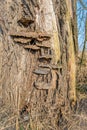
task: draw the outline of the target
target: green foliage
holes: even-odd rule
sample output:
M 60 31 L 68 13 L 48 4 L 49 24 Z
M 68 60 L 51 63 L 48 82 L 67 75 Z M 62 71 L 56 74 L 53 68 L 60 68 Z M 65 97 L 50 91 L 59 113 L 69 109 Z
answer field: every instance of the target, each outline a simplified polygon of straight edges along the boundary
M 30 126 L 30 124 L 28 130 L 32 130 L 32 128 Z
M 24 130 L 23 126 L 21 125 L 19 129 L 20 130 Z
M 82 86 L 77 86 L 76 90 L 77 88 L 77 92 L 80 92 L 82 94 L 87 94 L 87 84 Z
M 19 129 L 20 130 L 25 130 L 22 124 Z M 32 130 L 32 129 L 29 124 L 29 128 L 28 126 L 27 130 Z

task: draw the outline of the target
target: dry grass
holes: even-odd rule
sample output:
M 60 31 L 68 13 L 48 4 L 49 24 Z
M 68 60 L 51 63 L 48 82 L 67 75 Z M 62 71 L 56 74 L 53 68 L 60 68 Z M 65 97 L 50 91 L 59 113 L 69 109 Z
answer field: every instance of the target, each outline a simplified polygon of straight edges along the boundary
M 21 116 L 17 114 L 20 112 L 18 110 L 18 113 L 15 113 L 14 110 L 13 111 L 9 105 L 7 106 L 9 107 L 5 106 L 2 106 L 1 110 L 0 108 L 0 130 L 8 130 L 6 129 L 13 130 L 18 130 L 16 129 L 21 130 L 66 130 L 64 129 L 71 130 L 86 130 L 87 126 L 87 117 L 84 110 L 83 109 L 82 107 L 81 109 L 81 103 L 79 100 L 79 102 L 76 113 L 74 114 L 69 111 L 67 112 L 63 111 L 61 114 L 63 115 L 60 116 L 59 123 L 58 120 L 58 114 L 59 116 L 61 111 L 56 108 L 56 106 L 54 106 L 54 110 L 55 110 L 53 114 L 52 115 L 53 107 L 49 108 L 49 106 L 44 106 L 47 107 L 47 108 L 48 109 L 44 108 L 47 113 L 46 114 L 43 110 L 42 114 L 39 113 L 39 109 L 41 109 L 41 106 L 38 106 L 38 110 L 35 110 L 38 112 L 34 113 L 33 112 L 29 114 L 29 120 L 24 120 L 26 119 L 19 117 Z M 85 97 L 80 95 L 80 101 L 81 99 L 85 99 L 83 98 Z M 55 117 L 54 116 L 53 118 L 54 114 L 56 114 Z M 87 95 L 85 98 L 87 99 Z M 58 122 L 60 125 L 58 126 Z M 43 117 L 44 119 L 44 120 L 42 119 Z M 35 119 L 34 121 L 32 120 Z M 48 123 L 49 121 L 49 125 Z M 48 117 L 50 118 L 47 118 Z

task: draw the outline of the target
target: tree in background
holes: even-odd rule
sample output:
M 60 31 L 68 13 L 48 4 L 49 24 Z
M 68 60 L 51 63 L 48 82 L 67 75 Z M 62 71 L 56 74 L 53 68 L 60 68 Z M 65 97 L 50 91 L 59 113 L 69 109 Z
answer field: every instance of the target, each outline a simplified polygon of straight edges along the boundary
M 81 63 L 82 65 L 82 62 L 85 56 L 85 52 L 87 47 L 87 6 L 86 8 L 87 1 L 85 0 L 78 0 L 77 3 L 77 13 L 78 27 L 78 36 L 79 48 L 80 52 L 82 49 Z

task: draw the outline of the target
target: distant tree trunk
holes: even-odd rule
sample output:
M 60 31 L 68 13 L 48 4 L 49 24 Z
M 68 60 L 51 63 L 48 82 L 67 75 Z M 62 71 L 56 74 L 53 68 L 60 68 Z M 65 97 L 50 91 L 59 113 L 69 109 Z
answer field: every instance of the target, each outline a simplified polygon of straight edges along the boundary
M 32 125 L 31 126 L 33 130 L 37 128 L 41 130 L 43 129 L 50 130 L 56 130 L 58 126 L 65 125 L 62 122 L 66 123 L 63 116 L 63 113 L 69 111 L 74 110 L 76 102 L 76 92 L 75 88 L 76 84 L 76 68 L 75 57 L 77 50 L 77 33 L 75 32 L 76 28 L 76 24 L 75 7 L 74 2 L 71 2 L 71 0 L 17 0 L 13 1 L 13 0 L 8 1 L 8 0 L 4 1 L 0 0 L 0 10 L 1 14 L 0 19 L 0 87 L 1 93 L 0 91 L 0 96 L 4 104 L 10 104 L 12 108 L 20 109 L 22 111 L 23 107 L 27 104 L 28 111 L 31 115 L 31 119 L 30 121 Z

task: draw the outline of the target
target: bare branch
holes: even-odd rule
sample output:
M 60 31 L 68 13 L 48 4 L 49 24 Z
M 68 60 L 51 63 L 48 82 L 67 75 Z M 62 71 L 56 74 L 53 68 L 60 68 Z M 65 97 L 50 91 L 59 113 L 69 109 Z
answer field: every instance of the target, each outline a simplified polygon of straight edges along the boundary
M 83 2 L 81 1 L 83 0 L 79 0 L 79 1 L 84 9 L 87 10 L 87 8 Z

